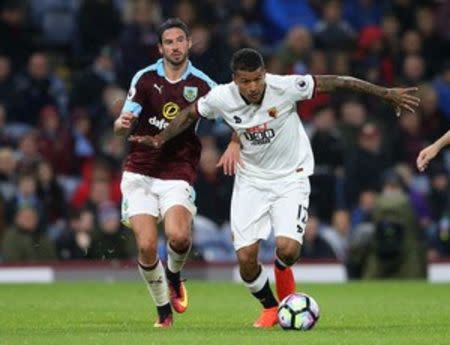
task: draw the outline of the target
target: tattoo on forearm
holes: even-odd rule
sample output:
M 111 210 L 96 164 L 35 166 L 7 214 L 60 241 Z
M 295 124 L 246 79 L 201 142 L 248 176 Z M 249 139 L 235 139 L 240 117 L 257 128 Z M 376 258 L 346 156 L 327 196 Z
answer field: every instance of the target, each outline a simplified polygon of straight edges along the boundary
M 180 112 L 165 130 L 159 134 L 165 139 L 163 140 L 167 141 L 176 136 L 182 132 L 190 126 L 197 120 L 197 116 L 194 105 L 191 105 Z
M 366 81 L 360 80 L 360 79 L 348 76 L 322 75 L 318 76 L 315 76 L 316 82 L 316 87 L 318 92 L 329 92 L 333 91 L 337 89 L 346 89 L 369 94 L 374 95 L 380 97 L 385 97 L 388 93 L 388 89 L 376 85 Z

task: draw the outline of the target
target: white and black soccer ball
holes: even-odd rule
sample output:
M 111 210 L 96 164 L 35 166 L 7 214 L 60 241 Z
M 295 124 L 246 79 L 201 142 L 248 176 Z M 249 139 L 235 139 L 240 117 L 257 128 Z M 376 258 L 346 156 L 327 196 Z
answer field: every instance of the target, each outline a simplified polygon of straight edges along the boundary
M 320 316 L 319 307 L 316 301 L 309 295 L 302 293 L 294 293 L 283 299 L 279 305 L 278 312 L 278 319 L 281 327 L 286 330 L 301 330 L 306 331 L 312 329 L 318 321 Z

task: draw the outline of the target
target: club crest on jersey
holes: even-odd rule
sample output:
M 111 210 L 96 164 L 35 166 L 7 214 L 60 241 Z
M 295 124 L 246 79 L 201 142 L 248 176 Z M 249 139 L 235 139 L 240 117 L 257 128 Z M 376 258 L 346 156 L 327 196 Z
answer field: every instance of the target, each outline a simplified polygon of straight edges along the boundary
M 268 109 L 268 115 L 273 118 L 276 118 L 278 114 L 278 109 L 277 111 L 276 107 L 270 107 L 272 108 Z
M 198 92 L 198 88 L 196 87 L 189 86 L 185 86 L 183 92 L 183 97 L 189 102 L 193 102 L 197 98 Z

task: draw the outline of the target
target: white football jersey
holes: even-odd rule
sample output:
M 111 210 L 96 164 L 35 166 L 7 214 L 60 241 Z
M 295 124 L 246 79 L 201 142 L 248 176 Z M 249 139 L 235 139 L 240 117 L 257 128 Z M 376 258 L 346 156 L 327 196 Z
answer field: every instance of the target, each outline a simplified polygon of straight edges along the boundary
M 311 146 L 308 138 L 297 112 L 296 102 L 312 98 L 315 86 L 313 77 L 309 75 L 302 76 L 298 75 L 281 76 L 267 73 L 265 78 L 266 88 L 261 104 L 247 104 L 239 92 L 237 85 L 233 82 L 223 85 L 218 85 L 207 94 L 199 99 L 197 105 L 197 110 L 200 115 L 209 119 L 213 119 L 220 115 L 228 125 L 229 124 L 238 135 L 242 144 L 241 157 L 244 166 L 239 166 L 238 173 L 245 177 L 268 180 L 278 179 L 293 176 L 308 176 L 312 174 L 314 169 L 314 161 Z

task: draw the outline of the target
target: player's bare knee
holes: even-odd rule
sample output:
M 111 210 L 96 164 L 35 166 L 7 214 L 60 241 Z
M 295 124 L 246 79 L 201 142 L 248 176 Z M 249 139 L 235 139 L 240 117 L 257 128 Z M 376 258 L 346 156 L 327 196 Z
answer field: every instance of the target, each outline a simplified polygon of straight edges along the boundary
M 243 254 L 245 255 L 243 255 L 238 256 L 239 260 L 240 274 L 243 280 L 246 281 L 252 281 L 255 277 L 257 275 L 258 269 L 259 264 L 256 257 L 252 255 Z
M 169 240 L 169 244 L 170 246 L 175 252 L 180 253 L 185 253 L 190 248 L 191 244 L 191 239 L 190 235 L 186 234 L 187 235 L 182 235 L 172 236 Z
M 257 276 L 259 272 L 258 268 L 259 264 L 258 263 L 254 264 L 253 263 L 251 264 L 240 264 L 240 275 L 243 280 L 247 282 L 250 282 L 254 280 Z
M 151 241 L 147 239 L 138 239 L 137 242 L 138 260 L 144 265 L 150 265 L 154 264 L 157 258 L 157 246 L 156 242 Z
M 300 256 L 300 247 L 299 243 L 292 241 L 287 241 L 277 246 L 277 255 L 280 260 L 284 263 L 289 266 L 294 265 L 298 260 Z
M 149 266 L 153 265 L 156 262 L 157 258 L 157 254 L 156 249 L 153 248 L 148 246 L 138 246 L 138 260 L 142 265 Z

